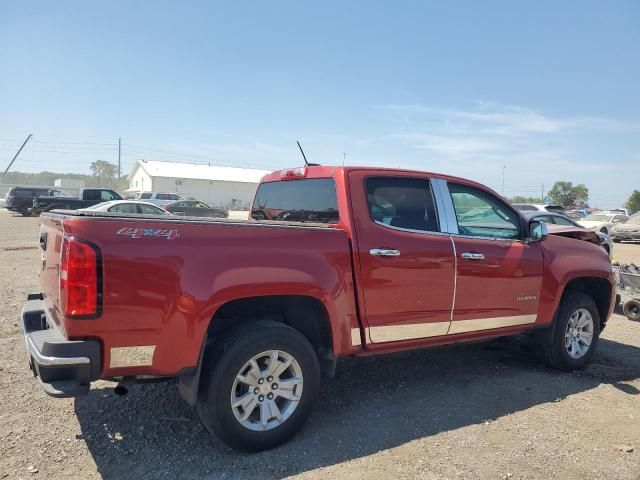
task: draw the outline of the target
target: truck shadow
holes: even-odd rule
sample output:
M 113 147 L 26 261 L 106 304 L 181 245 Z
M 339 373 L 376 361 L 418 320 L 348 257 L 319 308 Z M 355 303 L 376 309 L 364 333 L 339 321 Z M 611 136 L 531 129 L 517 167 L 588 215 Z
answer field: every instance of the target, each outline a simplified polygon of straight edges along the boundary
M 532 345 L 512 340 L 498 340 L 490 343 L 346 360 L 339 364 L 337 377 L 324 385 L 314 414 L 298 436 L 278 449 L 253 455 L 241 454 L 230 450 L 206 432 L 195 413 L 180 399 L 175 383 L 135 385 L 127 397 L 119 398 L 108 388 L 92 389 L 89 395 L 76 399 L 75 410 L 82 429 L 82 435 L 97 465 L 99 473 L 105 478 L 155 478 L 163 476 L 186 478 L 280 478 L 362 457 L 424 437 L 470 425 L 482 423 L 544 403 L 560 401 L 570 395 L 591 389 L 602 383 L 612 384 L 626 394 L 637 395 L 640 391 L 626 382 L 640 378 L 640 348 L 602 338 L 595 360 L 582 372 L 564 373 L 545 368 L 538 358 Z

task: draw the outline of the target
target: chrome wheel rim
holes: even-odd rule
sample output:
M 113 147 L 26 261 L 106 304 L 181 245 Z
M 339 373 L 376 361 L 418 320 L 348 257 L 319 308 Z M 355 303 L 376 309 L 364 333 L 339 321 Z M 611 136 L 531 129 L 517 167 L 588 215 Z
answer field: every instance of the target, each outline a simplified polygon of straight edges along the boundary
M 578 308 L 571 316 L 568 321 L 565 333 L 565 345 L 568 355 L 575 359 L 581 358 L 589 351 L 591 343 L 593 339 L 594 329 L 593 317 L 589 311 L 583 308 Z
M 280 350 L 269 350 L 254 356 L 241 368 L 235 378 L 231 391 L 231 406 L 235 417 L 242 426 L 253 431 L 266 431 L 277 427 L 286 421 L 296 409 L 301 398 L 303 387 L 303 375 L 299 364 L 291 354 Z

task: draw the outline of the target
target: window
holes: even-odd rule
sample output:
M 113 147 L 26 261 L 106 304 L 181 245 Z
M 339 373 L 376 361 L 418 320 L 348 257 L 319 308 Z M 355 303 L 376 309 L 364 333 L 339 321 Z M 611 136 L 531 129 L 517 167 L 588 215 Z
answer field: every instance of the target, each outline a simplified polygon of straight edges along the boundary
M 459 233 L 463 235 L 502 239 L 520 239 L 520 217 L 502 201 L 486 192 L 464 185 L 449 183 L 448 185 L 455 210 Z
M 130 214 L 134 214 L 138 213 L 137 211 L 136 204 L 128 203 L 121 203 L 123 204 L 119 204 L 115 205 L 107 210 L 110 212 Z
M 86 200 L 93 201 L 100 201 L 101 199 L 100 191 L 96 190 L 84 190 L 83 194 L 83 198 Z
M 193 208 L 203 209 L 210 209 L 210 207 L 206 204 L 202 202 L 194 202 Z
M 157 207 L 149 206 L 151 205 L 138 204 L 138 206 L 140 213 L 149 215 L 149 214 L 153 215 L 158 214 L 164 215 L 168 213 L 167 212 Z
M 251 211 L 251 218 L 258 220 L 297 221 L 306 222 L 337 223 L 339 219 L 335 183 L 332 178 L 310 179 L 292 180 L 264 183 L 259 186 Z
M 116 196 L 114 192 L 107 190 L 104 190 L 100 191 L 100 198 L 102 201 L 106 201 L 117 200 L 119 196 Z
M 540 215 L 532 218 L 532 220 L 535 220 L 549 224 L 554 224 L 555 217 L 553 217 L 549 215 Z
M 535 206 L 527 204 L 514 204 L 514 207 L 519 210 L 522 211 L 536 211 L 538 210 Z
M 552 218 L 555 224 L 566 226 L 577 226 L 574 222 L 567 218 L 565 218 L 561 216 L 553 216 Z
M 374 222 L 389 226 L 412 230 L 438 232 L 439 228 L 435 207 L 429 181 L 425 179 L 402 177 L 380 177 L 376 178 L 367 178 L 366 183 L 366 190 L 370 217 Z
M 157 194 L 156 195 L 156 199 L 161 200 L 180 200 L 181 198 L 180 196 L 176 194 L 166 193 L 159 193 Z
M 150 192 L 145 192 L 140 195 L 141 200 L 142 199 L 151 199 L 152 197 L 152 193 Z
M 629 219 L 627 217 L 623 215 L 616 215 L 613 219 L 613 223 L 622 223 Z

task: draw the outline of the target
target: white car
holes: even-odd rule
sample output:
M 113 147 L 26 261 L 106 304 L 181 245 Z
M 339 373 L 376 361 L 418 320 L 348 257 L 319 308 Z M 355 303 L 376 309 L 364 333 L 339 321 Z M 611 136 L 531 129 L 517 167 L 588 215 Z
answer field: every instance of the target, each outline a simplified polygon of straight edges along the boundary
M 156 205 L 165 205 L 177 201 L 187 199 L 177 193 L 147 192 L 141 192 L 135 195 L 135 200 L 143 200 Z
M 586 228 L 590 228 L 608 235 L 612 226 L 619 223 L 623 223 L 627 221 L 629 217 L 623 214 L 606 212 L 595 212 L 576 222 Z
M 131 214 L 160 215 L 170 215 L 172 214 L 157 206 L 147 202 L 142 202 L 134 200 L 114 200 L 111 201 L 100 203 L 84 209 L 80 209 L 80 211 L 92 211 L 116 213 Z

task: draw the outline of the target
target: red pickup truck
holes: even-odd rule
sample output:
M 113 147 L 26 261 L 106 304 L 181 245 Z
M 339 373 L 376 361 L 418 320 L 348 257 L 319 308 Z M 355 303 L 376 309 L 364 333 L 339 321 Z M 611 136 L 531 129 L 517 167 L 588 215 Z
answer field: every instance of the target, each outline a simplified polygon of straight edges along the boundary
M 158 217 L 71 211 L 47 212 L 41 216 L 40 244 L 42 256 L 41 293 L 30 294 L 21 316 L 31 366 L 46 392 L 56 397 L 86 394 L 92 381 L 100 378 L 120 381 L 116 392 L 126 392 L 128 383 L 156 377 L 178 378 L 181 396 L 197 409 L 206 427 L 233 448 L 252 452 L 273 447 L 291 438 L 310 414 L 323 376 L 331 378 L 338 357 L 367 355 L 528 333 L 536 338 L 549 365 L 564 370 L 580 368 L 590 360 L 614 304 L 614 281 L 608 256 L 597 244 L 573 239 L 571 229 L 548 235 L 545 224 L 528 220 L 492 190 L 469 180 L 436 174 L 395 169 L 307 166 L 267 174 L 257 189 L 249 220 Z

